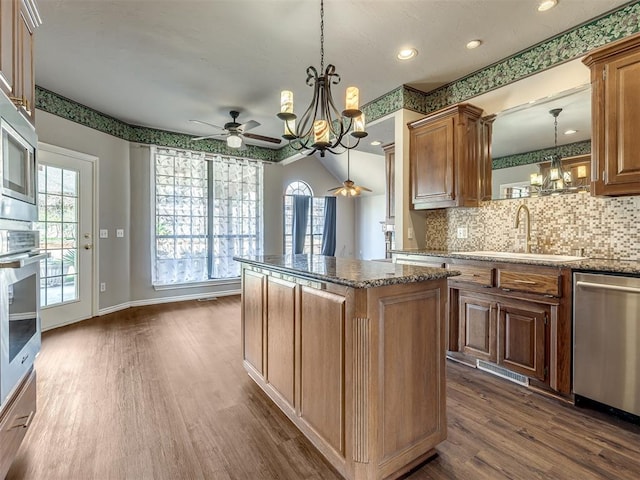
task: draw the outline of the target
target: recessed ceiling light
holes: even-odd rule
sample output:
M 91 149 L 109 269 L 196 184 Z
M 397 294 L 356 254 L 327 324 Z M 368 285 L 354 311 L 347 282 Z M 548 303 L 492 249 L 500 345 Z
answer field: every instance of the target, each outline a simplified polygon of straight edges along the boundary
M 474 49 L 478 47 L 482 44 L 482 41 L 478 39 L 475 39 L 470 41 L 466 44 L 466 48 L 469 49 Z
M 373 146 L 378 146 L 382 144 L 382 142 L 378 140 L 375 140 L 370 143 Z
M 577 133 L 577 130 L 573 129 L 569 129 L 564 132 L 565 135 L 571 135 Z
M 542 1 L 541 1 L 538 7 L 538 11 L 542 12 L 550 9 L 556 6 L 558 2 L 558 0 L 544 0 Z
M 418 53 L 416 49 L 414 48 L 407 48 L 399 51 L 397 55 L 397 58 L 401 60 L 408 60 L 415 57 Z

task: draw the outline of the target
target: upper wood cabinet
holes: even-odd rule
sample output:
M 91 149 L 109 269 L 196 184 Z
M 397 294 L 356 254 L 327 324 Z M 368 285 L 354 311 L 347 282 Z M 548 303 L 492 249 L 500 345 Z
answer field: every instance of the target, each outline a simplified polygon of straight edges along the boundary
M 636 133 L 640 122 L 640 33 L 591 52 L 583 61 L 591 70 L 592 98 L 592 174 L 591 192 L 595 195 L 625 195 L 640 194 L 640 136 Z
M 410 134 L 410 157 L 412 201 L 414 209 L 428 209 L 458 206 L 478 206 L 479 201 L 490 196 L 491 175 L 490 162 L 490 154 L 491 118 L 487 121 L 481 118 L 482 110 L 469 104 L 459 104 L 439 111 L 429 116 L 409 124 Z
M 35 84 L 33 51 L 34 53 L 34 31 L 42 23 L 34 0 L 0 0 L 0 88 L 15 105 L 24 116 L 33 124 L 35 120 Z

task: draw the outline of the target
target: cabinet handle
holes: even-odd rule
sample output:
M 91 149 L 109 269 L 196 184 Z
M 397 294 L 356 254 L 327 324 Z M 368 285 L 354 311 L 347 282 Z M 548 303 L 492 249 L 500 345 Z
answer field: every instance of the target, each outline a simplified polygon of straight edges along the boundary
M 25 429 L 29 427 L 35 413 L 35 411 L 30 411 L 29 415 L 25 416 L 16 417 L 15 421 L 26 419 L 23 423 L 18 423 L 13 425 L 9 430 L 17 428 L 25 428 Z
M 514 279 L 516 280 L 513 280 L 514 283 L 532 285 L 536 285 L 537 282 L 533 281 L 523 280 Z

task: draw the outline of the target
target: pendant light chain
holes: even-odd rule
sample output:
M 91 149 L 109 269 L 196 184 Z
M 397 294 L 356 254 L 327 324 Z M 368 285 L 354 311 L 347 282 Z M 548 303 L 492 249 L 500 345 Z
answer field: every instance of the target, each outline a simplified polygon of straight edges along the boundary
M 321 8 L 320 15 L 321 19 L 320 26 L 321 34 L 320 38 L 321 50 L 321 59 L 320 66 L 321 64 L 320 72 L 324 72 L 324 7 L 323 0 L 321 0 Z

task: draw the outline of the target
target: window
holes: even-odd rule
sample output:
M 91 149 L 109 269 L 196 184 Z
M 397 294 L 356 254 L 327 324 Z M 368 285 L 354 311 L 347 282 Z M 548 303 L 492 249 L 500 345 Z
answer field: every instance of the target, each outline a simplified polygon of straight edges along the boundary
M 262 253 L 262 190 L 263 168 L 260 162 L 194 152 L 155 148 L 152 152 L 152 182 L 154 186 L 152 200 L 155 229 L 153 248 L 152 280 L 154 285 L 170 285 L 239 277 L 239 264 L 233 260 L 233 256 L 258 255 Z
M 286 187 L 284 198 L 284 253 L 289 254 L 293 253 L 293 195 L 304 195 L 313 197 L 311 200 L 310 217 L 307 226 L 307 231 L 305 239 L 304 253 L 313 254 L 320 254 L 322 250 L 322 240 L 324 225 L 324 213 L 325 208 L 324 197 L 314 197 L 311 189 L 309 185 L 302 181 L 293 181 Z

